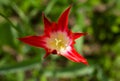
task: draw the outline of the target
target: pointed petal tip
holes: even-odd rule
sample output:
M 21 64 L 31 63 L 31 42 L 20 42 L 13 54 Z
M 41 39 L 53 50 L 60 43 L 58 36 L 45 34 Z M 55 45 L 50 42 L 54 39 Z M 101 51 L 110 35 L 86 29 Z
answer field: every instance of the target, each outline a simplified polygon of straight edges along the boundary
M 87 60 L 83 57 L 82 58 L 82 59 L 75 62 L 80 63 L 82 63 L 88 66 L 89 66 L 89 64 Z
M 44 60 L 48 55 L 45 54 L 43 57 Z
M 88 33 L 86 32 L 84 33 L 82 34 L 84 35 L 88 35 Z
M 82 63 L 88 66 L 89 66 L 89 64 L 85 58 L 84 62 L 83 60 Z
M 22 37 L 24 38 L 16 38 L 19 40 L 24 42 L 25 41 L 27 37 Z
M 20 40 L 20 38 L 16 38 L 19 40 Z
M 89 64 L 85 58 L 84 61 L 72 61 L 78 63 L 82 63 L 88 66 L 89 66 Z
M 88 63 L 86 59 L 77 52 L 76 51 L 73 47 L 71 48 L 70 49 L 70 50 L 63 54 L 60 54 L 63 56 L 74 62 L 78 63 L 82 63 L 86 65 L 88 65 Z
M 44 16 L 44 12 L 42 12 L 42 16 Z
M 69 7 L 64 10 L 58 19 L 58 23 L 57 21 L 58 25 L 58 29 L 59 29 L 63 31 L 68 29 L 68 18 L 70 11 L 70 10 L 72 6 L 70 5 Z
M 16 38 L 21 41 L 24 39 L 22 38 Z
M 44 13 L 42 11 L 42 18 L 44 25 L 45 28 L 44 31 L 46 33 L 50 30 L 47 28 L 50 28 L 52 24 L 50 20 L 46 17 Z
M 42 12 L 42 13 L 42 17 L 44 20 L 45 16 L 44 12 Z
M 72 8 L 72 4 L 67 8 L 71 9 Z
M 81 33 L 81 36 L 84 36 L 88 34 L 87 32 L 83 32 L 85 33 Z
M 48 20 L 45 15 L 43 11 L 42 13 L 42 17 L 44 21 Z
M 70 5 L 65 11 L 69 10 L 68 11 L 68 14 L 69 12 L 72 7 L 72 5 Z
M 19 40 L 23 42 L 25 41 L 25 37 L 21 38 L 16 38 Z
M 46 13 L 42 12 L 42 16 L 45 16 L 45 14 Z
M 49 53 L 46 53 L 43 57 L 43 59 L 47 58 L 49 55 Z
M 26 38 L 24 37 L 22 38 L 16 38 L 20 41 L 26 43 Z
M 84 36 L 88 34 L 86 33 L 73 33 L 73 38 L 76 39 L 82 36 Z

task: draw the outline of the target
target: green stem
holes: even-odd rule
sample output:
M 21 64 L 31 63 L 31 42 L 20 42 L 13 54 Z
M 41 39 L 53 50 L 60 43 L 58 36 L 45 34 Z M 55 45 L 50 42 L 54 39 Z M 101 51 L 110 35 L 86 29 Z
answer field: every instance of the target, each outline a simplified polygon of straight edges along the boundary
M 17 27 L 10 21 L 8 17 L 7 17 L 1 13 L 0 12 L 0 16 L 4 17 L 3 18 L 7 20 L 14 29 L 19 32 L 17 29 Z

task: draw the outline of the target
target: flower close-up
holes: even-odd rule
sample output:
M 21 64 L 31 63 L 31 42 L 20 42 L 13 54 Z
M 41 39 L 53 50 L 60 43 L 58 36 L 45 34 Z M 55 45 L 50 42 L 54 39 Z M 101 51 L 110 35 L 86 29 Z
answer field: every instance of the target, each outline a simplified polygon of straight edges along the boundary
M 74 33 L 70 30 L 68 28 L 68 18 L 71 7 L 71 6 L 67 8 L 60 16 L 57 22 L 52 22 L 47 19 L 44 14 L 42 14 L 43 18 L 44 26 L 45 30 L 44 28 L 44 34 L 40 36 L 29 36 L 21 38 L 18 39 L 23 42 L 32 46 L 44 48 L 46 51 L 46 53 L 44 57 L 45 59 L 48 55 L 52 54 L 56 54 L 57 55 L 63 56 L 72 61 L 75 62 L 81 63 L 88 64 L 87 60 L 76 51 L 74 47 L 75 41 L 78 38 L 82 36 L 86 35 L 86 33 Z

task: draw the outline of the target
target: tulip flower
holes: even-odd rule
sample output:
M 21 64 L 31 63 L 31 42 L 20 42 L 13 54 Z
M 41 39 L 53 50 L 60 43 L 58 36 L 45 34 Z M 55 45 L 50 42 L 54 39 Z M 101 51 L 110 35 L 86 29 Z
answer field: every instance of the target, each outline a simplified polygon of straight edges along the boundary
M 71 7 L 71 6 L 67 8 L 60 16 L 58 20 L 58 22 L 52 22 L 47 19 L 44 14 L 42 14 L 44 25 L 44 34 L 40 36 L 28 36 L 21 38 L 19 38 L 19 40 L 27 44 L 32 46 L 44 48 L 46 51 L 46 53 L 44 57 L 45 59 L 48 55 L 53 54 L 54 54 L 66 57 L 68 59 L 74 62 L 81 63 L 83 63 L 87 65 L 88 63 L 86 59 L 76 51 L 74 47 L 75 41 L 78 38 L 82 36 L 86 35 L 86 33 L 74 33 L 69 29 L 68 28 L 68 18 Z

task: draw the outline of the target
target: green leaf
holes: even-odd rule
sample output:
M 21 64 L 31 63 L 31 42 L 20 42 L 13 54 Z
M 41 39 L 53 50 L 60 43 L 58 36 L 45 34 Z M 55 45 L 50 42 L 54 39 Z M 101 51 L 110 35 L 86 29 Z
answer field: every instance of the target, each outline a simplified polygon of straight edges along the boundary
M 7 23 L 3 23 L 1 24 L 0 25 L 0 45 L 8 45 L 6 44 L 13 46 L 14 46 L 14 40 L 11 29 L 10 25 Z
M 8 64 L 2 67 L 0 67 L 0 74 L 6 74 L 10 72 L 13 73 L 14 72 L 27 70 L 33 68 L 38 67 L 42 67 L 38 64 L 41 64 L 40 58 L 41 59 L 40 57 L 35 57 L 37 58 L 27 60 L 22 62 L 18 63 L 11 65 L 13 64 Z
M 75 66 L 74 64 L 74 66 L 63 68 L 65 69 L 57 70 L 54 72 L 52 70 L 46 71 L 44 75 L 47 76 L 51 77 L 49 76 L 59 77 L 59 78 L 61 77 L 64 78 L 62 77 L 67 78 L 73 78 L 77 76 L 81 76 L 90 75 L 94 72 L 95 69 L 94 66 L 89 66 L 85 67 L 87 66 L 83 67 L 81 65 L 77 65 Z
M 18 30 L 14 24 L 8 19 L 9 18 L 4 15 L 5 14 L 0 13 L 0 17 L 1 16 L 8 21 L 8 22 L 11 26 L 12 27 L 17 31 L 18 31 Z
M 51 0 L 47 6 L 44 12 L 46 14 L 48 14 L 52 9 L 54 5 L 57 1 L 58 0 Z

